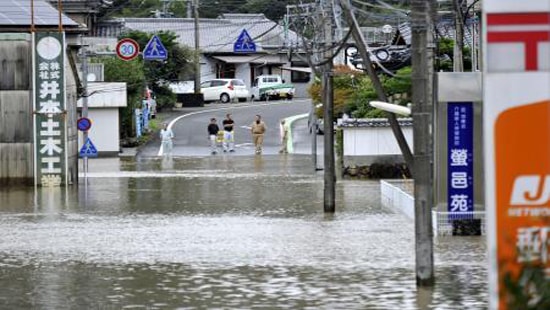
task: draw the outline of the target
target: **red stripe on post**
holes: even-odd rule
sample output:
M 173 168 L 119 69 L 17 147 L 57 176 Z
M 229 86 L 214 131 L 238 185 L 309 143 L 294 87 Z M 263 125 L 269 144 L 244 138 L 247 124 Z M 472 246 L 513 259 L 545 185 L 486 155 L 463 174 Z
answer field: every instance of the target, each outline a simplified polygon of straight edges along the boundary
M 545 24 L 550 24 L 550 13 L 515 13 L 511 14 L 487 14 L 487 25 L 491 26 L 496 25 L 522 25 Z

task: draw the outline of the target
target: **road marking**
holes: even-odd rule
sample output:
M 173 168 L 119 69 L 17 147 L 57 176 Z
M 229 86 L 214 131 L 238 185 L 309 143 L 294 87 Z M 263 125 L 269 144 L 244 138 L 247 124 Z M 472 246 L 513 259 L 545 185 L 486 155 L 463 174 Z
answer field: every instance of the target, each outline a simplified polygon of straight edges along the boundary
M 253 145 L 253 143 L 243 143 L 241 144 L 236 144 L 235 147 L 241 148 L 252 147 Z
M 169 123 L 167 129 L 171 129 L 176 122 L 186 117 L 199 114 L 215 112 L 222 110 L 230 110 L 246 108 L 253 107 L 263 106 L 267 106 L 281 104 L 288 104 L 288 101 L 281 101 L 279 102 L 268 103 L 256 104 L 250 104 L 243 106 L 223 107 L 219 107 L 215 109 L 201 110 L 202 111 L 191 112 L 180 116 L 176 118 Z M 162 144 L 161 142 L 157 156 L 162 156 L 163 154 L 163 149 Z M 310 100 L 308 99 L 303 99 L 306 100 Z M 299 100 L 295 100 L 293 101 L 297 101 Z

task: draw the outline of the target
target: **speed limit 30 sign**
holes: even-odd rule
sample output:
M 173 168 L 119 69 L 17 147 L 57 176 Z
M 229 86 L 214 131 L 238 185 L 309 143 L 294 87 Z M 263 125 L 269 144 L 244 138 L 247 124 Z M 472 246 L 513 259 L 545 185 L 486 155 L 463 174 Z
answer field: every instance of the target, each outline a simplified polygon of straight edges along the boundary
M 139 52 L 139 44 L 134 40 L 129 38 L 125 38 L 120 40 L 117 44 L 116 49 L 116 53 L 119 58 L 123 60 L 128 61 L 133 59 L 138 56 Z

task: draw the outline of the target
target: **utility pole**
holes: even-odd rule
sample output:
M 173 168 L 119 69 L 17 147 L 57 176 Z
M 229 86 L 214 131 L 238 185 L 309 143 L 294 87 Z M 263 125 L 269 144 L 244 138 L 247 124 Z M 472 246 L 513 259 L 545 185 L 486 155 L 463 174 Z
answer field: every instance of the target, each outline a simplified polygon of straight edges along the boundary
M 321 7 L 323 16 L 324 32 L 324 61 L 326 62 L 323 66 L 323 72 L 322 83 L 323 95 L 324 141 L 324 213 L 335 213 L 335 187 L 336 179 L 334 145 L 334 127 L 333 122 L 334 118 L 333 114 L 334 110 L 333 103 L 333 80 L 332 45 L 332 19 L 330 18 L 331 8 L 331 2 L 328 0 L 321 0 Z
M 464 70 L 463 58 L 464 36 L 464 13 L 463 8 L 466 4 L 466 0 L 453 0 L 453 6 L 455 22 L 455 42 L 453 50 L 453 72 L 463 72 Z
M 193 14 L 193 1 L 195 0 L 187 0 L 186 5 L 187 3 L 186 12 L 186 18 L 192 18 Z
M 363 61 L 364 70 L 366 71 L 375 89 L 379 101 L 388 102 L 388 99 L 384 91 L 379 78 L 374 69 L 367 50 L 367 45 L 355 16 L 352 11 L 351 5 L 349 0 L 340 0 L 340 5 L 348 25 L 351 29 L 353 37 L 360 55 Z M 414 177 L 414 158 L 394 113 L 387 113 L 388 120 L 393 133 L 399 146 L 405 161 L 410 171 Z
M 82 85 L 84 93 L 82 97 L 82 117 L 87 119 L 88 115 L 88 98 L 89 94 L 88 87 L 88 70 L 89 72 L 88 63 L 88 52 L 85 44 L 81 46 L 82 59 L 81 67 L 82 73 Z M 87 175 L 88 169 L 88 158 L 89 157 L 85 156 L 83 162 L 84 174 Z M 88 138 L 88 131 L 83 131 L 83 139 L 82 143 L 85 144 Z
M 433 24 L 433 10 L 435 0 L 411 0 L 411 9 L 412 51 L 412 96 L 413 106 L 412 110 L 413 120 L 414 154 L 414 176 L 415 186 L 414 190 L 415 202 L 415 223 L 416 281 L 418 286 L 434 286 L 434 279 L 433 239 L 432 222 L 433 189 L 432 144 L 432 135 L 431 131 L 433 116 L 433 51 L 434 45 L 432 32 Z
M 195 95 L 200 93 L 200 85 L 201 73 L 200 58 L 199 23 L 199 13 L 198 8 L 199 4 L 199 0 L 194 0 L 193 12 L 194 10 L 194 26 L 195 48 L 195 53 L 194 57 L 195 63 L 195 68 L 194 91 Z

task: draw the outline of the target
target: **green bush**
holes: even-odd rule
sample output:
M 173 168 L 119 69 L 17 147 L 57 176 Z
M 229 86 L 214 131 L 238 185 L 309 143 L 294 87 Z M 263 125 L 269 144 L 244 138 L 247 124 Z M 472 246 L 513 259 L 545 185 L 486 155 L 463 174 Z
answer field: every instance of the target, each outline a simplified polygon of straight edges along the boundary
M 337 66 L 334 70 L 334 77 L 333 81 L 334 89 L 334 116 L 338 117 L 345 113 L 356 118 L 373 118 L 386 117 L 386 112 L 370 107 L 369 102 L 378 98 L 371 80 L 366 74 L 356 71 L 350 69 L 346 66 Z M 393 98 L 393 103 L 404 105 L 408 104 L 411 97 L 411 67 L 405 67 L 397 72 L 394 77 L 381 76 L 380 79 L 386 94 L 389 98 Z M 322 103 L 322 87 L 320 79 L 318 77 L 308 90 L 314 105 Z M 317 117 L 322 117 L 322 106 L 316 110 Z

